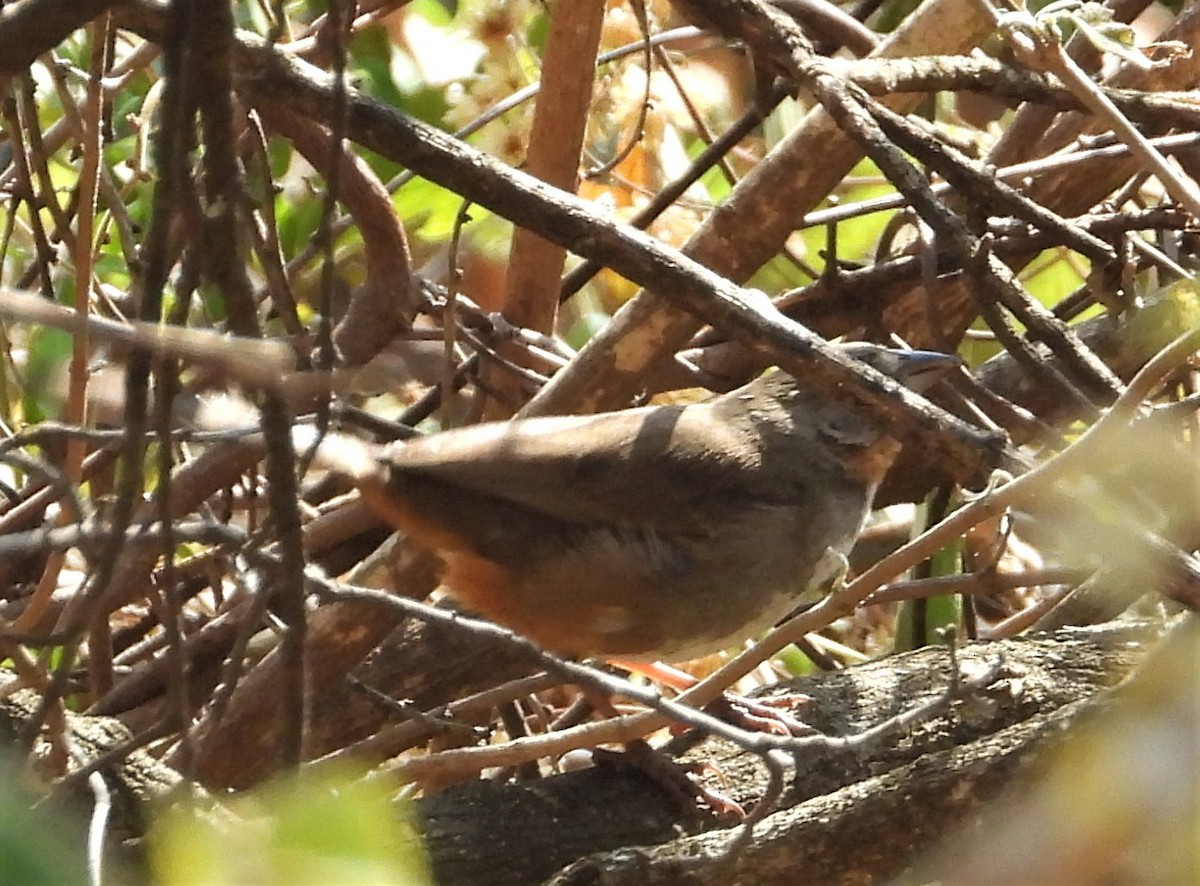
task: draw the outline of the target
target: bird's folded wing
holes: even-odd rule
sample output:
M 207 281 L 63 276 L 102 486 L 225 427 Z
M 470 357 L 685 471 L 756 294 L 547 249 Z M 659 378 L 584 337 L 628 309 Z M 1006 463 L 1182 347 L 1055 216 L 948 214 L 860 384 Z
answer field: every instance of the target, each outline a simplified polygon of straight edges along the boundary
M 396 445 L 388 454 L 394 482 L 400 489 L 406 479 L 418 479 L 428 495 L 430 481 L 482 493 L 571 522 L 653 523 L 661 529 L 689 526 L 701 499 L 708 515 L 724 497 L 732 507 L 743 491 L 744 472 L 737 470 L 740 451 L 734 430 L 713 422 L 710 410 L 696 405 L 684 407 L 652 407 L 594 416 L 551 417 L 482 425 L 459 429 Z

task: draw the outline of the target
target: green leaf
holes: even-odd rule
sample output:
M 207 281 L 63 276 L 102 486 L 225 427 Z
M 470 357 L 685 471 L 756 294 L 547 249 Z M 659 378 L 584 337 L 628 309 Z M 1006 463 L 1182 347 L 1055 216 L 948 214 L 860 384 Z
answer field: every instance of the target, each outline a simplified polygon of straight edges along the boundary
M 370 25 L 357 32 L 351 42 L 350 53 L 353 66 L 353 76 L 362 90 L 385 103 L 394 106 L 402 106 L 403 96 L 393 76 L 392 62 L 393 46 L 385 29 L 378 25 Z
M 791 676 L 802 676 L 810 674 L 816 671 L 816 667 L 808 657 L 795 644 L 790 644 L 777 655 L 776 660 Z
M 463 201 L 461 196 L 425 179 L 417 178 L 404 185 L 393 197 L 393 203 L 409 234 L 435 243 L 444 241 L 450 238 Z M 473 226 L 491 214 L 482 207 L 472 205 L 470 212 Z
M 63 395 L 56 385 L 70 358 L 73 347 L 73 337 L 67 332 L 47 327 L 40 327 L 30 334 L 25 367 L 25 394 L 23 402 L 26 420 L 31 424 L 57 414 Z
M 0 777 L 5 787 L 0 793 L 0 882 L 25 886 L 68 886 L 88 883 L 84 851 L 85 839 L 83 826 L 66 810 L 60 808 L 52 810 L 43 805 L 33 806 L 34 799 L 20 788 L 20 766 L 5 752 L 0 758 Z M 113 882 L 121 881 L 110 871 L 105 871 Z
M 1022 276 L 1022 283 L 1032 296 L 1047 307 L 1051 307 L 1084 283 L 1088 269 L 1088 262 L 1080 256 L 1075 256 L 1073 260 L 1081 263 L 1078 267 L 1067 260 L 1067 252 L 1057 248 L 1042 253 L 1026 267 L 1034 271 L 1028 276 Z
M 150 859 L 156 883 L 165 886 L 202 883 L 217 886 L 251 883 L 284 886 L 297 883 L 360 884 L 429 884 L 433 882 L 420 835 L 410 818 L 407 805 L 393 801 L 383 783 L 354 780 L 345 772 L 278 781 L 223 803 L 219 809 L 206 804 L 181 804 L 170 809 L 155 824 L 151 832 Z

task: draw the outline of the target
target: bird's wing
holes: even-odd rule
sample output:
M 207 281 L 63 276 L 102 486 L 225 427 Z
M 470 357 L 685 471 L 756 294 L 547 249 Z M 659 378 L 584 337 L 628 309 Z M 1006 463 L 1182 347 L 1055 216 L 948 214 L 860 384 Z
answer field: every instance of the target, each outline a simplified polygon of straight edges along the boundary
M 714 419 L 704 404 L 676 407 L 653 407 L 592 416 L 552 417 L 482 425 L 445 432 L 394 446 L 387 455 L 396 489 L 413 480 L 429 495 L 431 481 L 459 493 L 469 490 L 570 522 L 652 523 L 661 528 L 688 526 L 699 500 L 711 511 L 715 495 L 736 498 L 740 472 L 732 469 L 747 447 L 738 445 L 735 431 Z

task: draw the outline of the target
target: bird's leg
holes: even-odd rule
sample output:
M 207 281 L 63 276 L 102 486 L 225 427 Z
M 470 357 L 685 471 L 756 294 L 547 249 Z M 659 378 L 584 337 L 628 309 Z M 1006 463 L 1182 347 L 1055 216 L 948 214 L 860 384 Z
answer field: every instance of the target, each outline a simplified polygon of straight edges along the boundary
M 670 759 L 643 739 L 624 742 L 624 751 L 596 747 L 592 751 L 592 758 L 595 764 L 637 769 L 665 791 L 684 814 L 694 814 L 698 809 L 698 801 L 719 819 L 730 818 L 740 820 L 745 817 L 745 811 L 738 803 L 720 792 L 706 787 L 689 777 L 689 773 L 706 767 L 686 766 Z M 609 698 L 593 688 L 581 685 L 580 690 L 596 712 L 615 717 L 617 714 Z
M 744 819 L 747 814 L 740 804 L 718 791 L 705 787 L 689 777 L 689 773 L 702 769 L 713 769 L 711 765 L 702 764 L 684 765 L 669 758 L 642 739 L 626 742 L 623 753 L 599 747 L 593 750 L 593 758 L 598 765 L 621 766 L 635 768 L 664 790 L 685 814 L 695 813 L 698 800 L 718 819 Z
M 727 692 L 710 705 L 714 713 L 743 727 L 751 730 L 798 737 L 811 734 L 815 731 L 809 726 L 791 715 L 787 708 L 812 700 L 807 696 L 797 693 L 789 693 L 765 699 L 751 699 Z M 691 689 L 698 681 L 694 676 L 662 662 L 647 663 L 613 659 L 610 663 L 653 680 L 681 692 Z

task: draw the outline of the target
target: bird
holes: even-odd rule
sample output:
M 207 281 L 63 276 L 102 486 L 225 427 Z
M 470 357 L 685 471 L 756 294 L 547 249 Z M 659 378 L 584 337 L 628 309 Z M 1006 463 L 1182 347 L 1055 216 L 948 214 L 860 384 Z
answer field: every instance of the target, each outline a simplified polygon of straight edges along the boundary
M 591 415 L 521 418 L 451 429 L 380 447 L 355 439 L 321 447 L 320 461 L 349 477 L 379 517 L 442 558 L 442 584 L 460 605 L 524 636 L 548 651 L 573 657 L 640 662 L 683 662 L 728 648 L 773 626 L 840 572 L 872 506 L 873 496 L 901 446 L 876 420 L 816 392 L 775 367 L 736 390 L 687 405 L 653 405 Z M 839 345 L 846 354 L 921 392 L 960 362 L 951 355 L 856 343 Z

